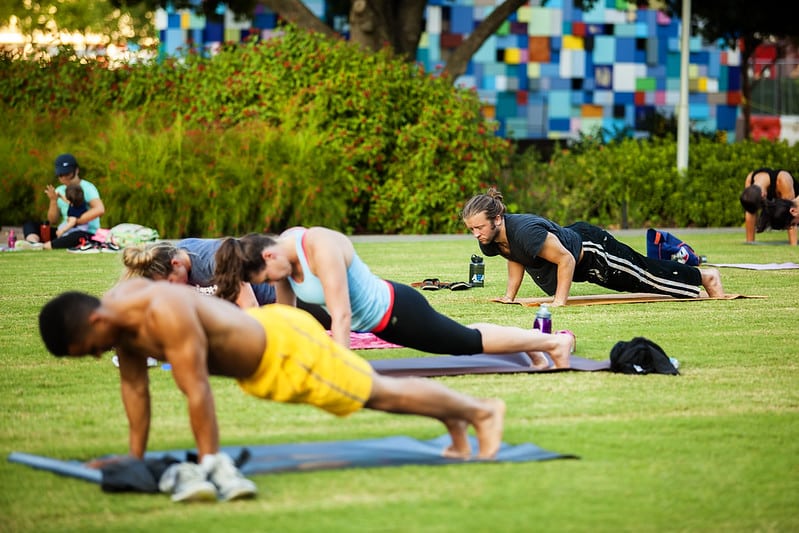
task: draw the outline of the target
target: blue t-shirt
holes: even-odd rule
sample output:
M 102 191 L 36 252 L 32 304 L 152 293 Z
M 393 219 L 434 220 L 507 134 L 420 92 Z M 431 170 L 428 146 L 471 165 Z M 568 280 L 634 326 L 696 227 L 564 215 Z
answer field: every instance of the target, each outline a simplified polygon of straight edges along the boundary
M 178 241 L 176 248 L 186 250 L 191 260 L 188 283 L 197 287 L 199 291 L 205 294 L 215 294 L 217 288 L 213 281 L 215 266 L 215 253 L 221 244 L 221 240 L 215 239 L 188 238 Z M 276 295 L 274 287 L 267 283 L 251 284 L 259 305 L 265 305 L 276 302 Z

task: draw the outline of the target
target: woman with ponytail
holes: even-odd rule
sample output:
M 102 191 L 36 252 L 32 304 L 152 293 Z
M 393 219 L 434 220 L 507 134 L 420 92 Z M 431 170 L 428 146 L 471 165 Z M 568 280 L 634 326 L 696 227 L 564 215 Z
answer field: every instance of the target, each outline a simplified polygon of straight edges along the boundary
M 386 341 L 425 352 L 456 355 L 527 353 L 534 367 L 546 368 L 551 365 L 542 352 L 547 352 L 556 368 L 568 368 L 573 339 L 570 334 L 548 334 L 526 329 L 483 323 L 466 326 L 434 310 L 422 294 L 410 286 L 382 279 L 372 273 L 356 253 L 350 240 L 342 233 L 323 227 L 295 227 L 277 236 L 250 233 L 239 239 L 225 239 L 219 247 L 216 257 L 216 276 L 219 296 L 235 302 L 242 282 L 275 284 L 278 304 L 296 305 L 297 299 L 323 306 L 330 316 L 333 338 L 341 345 L 349 347 L 350 331 L 369 332 Z

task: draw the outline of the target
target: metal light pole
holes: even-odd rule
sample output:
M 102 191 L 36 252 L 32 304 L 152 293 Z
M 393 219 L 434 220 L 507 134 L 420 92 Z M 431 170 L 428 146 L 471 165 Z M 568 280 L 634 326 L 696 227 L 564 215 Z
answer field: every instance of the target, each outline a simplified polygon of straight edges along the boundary
M 690 52 L 689 48 L 691 11 L 691 0 L 683 0 L 681 28 L 681 57 L 680 80 L 680 93 L 678 109 L 677 154 L 677 166 L 678 172 L 682 173 L 687 170 L 689 157 L 689 105 L 688 101 L 689 83 L 689 60 Z

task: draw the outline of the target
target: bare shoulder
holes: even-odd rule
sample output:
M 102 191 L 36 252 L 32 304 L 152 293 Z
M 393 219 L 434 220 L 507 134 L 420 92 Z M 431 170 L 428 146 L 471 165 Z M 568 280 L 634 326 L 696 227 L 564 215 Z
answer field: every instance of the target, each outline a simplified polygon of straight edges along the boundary
M 329 244 L 339 246 L 343 244 L 351 245 L 350 239 L 342 233 L 325 227 L 315 226 L 307 229 L 307 238 L 318 244 Z
M 112 298 L 131 297 L 138 295 L 149 295 L 151 298 L 158 294 L 196 294 L 195 290 L 188 286 L 184 285 L 173 284 L 166 281 L 154 281 L 146 278 L 138 277 L 119 282 L 106 293 L 106 297 Z
M 799 191 L 794 190 L 794 179 L 791 173 L 786 170 L 780 170 L 777 175 L 777 181 L 779 197 L 785 199 L 793 199 L 799 192 Z

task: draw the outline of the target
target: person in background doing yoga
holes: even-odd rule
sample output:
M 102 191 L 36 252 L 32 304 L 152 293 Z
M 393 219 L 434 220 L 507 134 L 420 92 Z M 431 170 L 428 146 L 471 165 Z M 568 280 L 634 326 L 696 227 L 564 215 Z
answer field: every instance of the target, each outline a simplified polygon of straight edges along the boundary
M 792 202 L 799 194 L 799 183 L 789 171 L 766 168 L 761 168 L 749 173 L 745 180 L 745 188 L 740 197 L 740 202 L 745 211 L 745 221 L 746 243 L 753 243 L 755 239 L 755 233 L 760 233 L 770 226 L 774 229 L 787 229 L 789 245 L 797 245 L 797 229 L 795 225 L 787 224 L 778 214 L 775 220 L 774 212 L 778 203 Z
M 547 352 L 556 368 L 568 368 L 573 339 L 570 334 L 547 334 L 521 328 L 482 323 L 465 326 L 434 310 L 424 296 L 410 286 L 382 279 L 372 273 L 355 251 L 351 241 L 342 233 L 323 227 L 295 227 L 275 236 L 253 233 L 240 238 L 226 238 L 217 251 L 215 276 L 218 286 L 217 295 L 230 301 L 236 301 L 241 282 L 260 283 L 267 282 L 275 284 L 278 303 L 294 305 L 297 298 L 324 306 L 331 318 L 333 338 L 345 347 L 349 347 L 350 331 L 369 332 L 386 341 L 430 353 L 456 355 L 527 353 L 535 368 L 545 368 L 551 365 L 542 352 Z
M 552 306 L 566 305 L 572 283 L 587 281 L 606 288 L 622 292 L 642 292 L 662 294 L 678 298 L 699 297 L 699 285 L 703 285 L 710 297 L 723 296 L 719 270 L 712 268 L 698 268 L 673 261 L 649 258 L 618 241 L 608 232 L 596 226 L 580 221 L 564 228 L 545 218 L 531 214 L 508 214 L 500 192 L 491 187 L 487 193 L 474 196 L 464 206 L 462 218 L 467 228 L 478 241 L 482 253 L 487 256 L 502 255 L 508 262 L 508 282 L 502 301 L 509 302 L 515 299 L 526 271 L 537 285 L 549 296 L 553 296 Z

